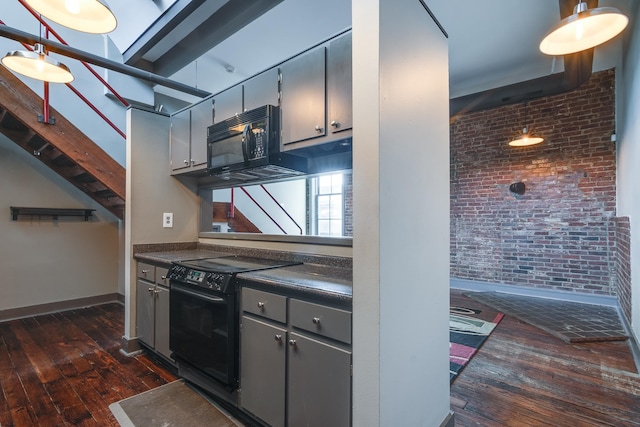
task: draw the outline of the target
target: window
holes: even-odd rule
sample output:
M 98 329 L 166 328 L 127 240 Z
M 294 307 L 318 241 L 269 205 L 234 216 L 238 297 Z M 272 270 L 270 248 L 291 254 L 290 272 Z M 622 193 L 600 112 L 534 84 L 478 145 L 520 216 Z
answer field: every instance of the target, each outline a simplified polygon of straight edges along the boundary
M 316 225 L 317 235 L 322 236 L 343 236 L 344 222 L 343 174 L 333 174 L 321 176 L 316 178 Z
M 201 232 L 232 233 L 251 233 L 273 235 L 303 235 L 329 237 L 349 237 L 353 236 L 352 211 L 352 178 L 350 172 L 344 172 L 289 180 L 255 185 L 240 186 L 233 188 L 211 188 L 203 187 L 199 189 L 201 201 Z

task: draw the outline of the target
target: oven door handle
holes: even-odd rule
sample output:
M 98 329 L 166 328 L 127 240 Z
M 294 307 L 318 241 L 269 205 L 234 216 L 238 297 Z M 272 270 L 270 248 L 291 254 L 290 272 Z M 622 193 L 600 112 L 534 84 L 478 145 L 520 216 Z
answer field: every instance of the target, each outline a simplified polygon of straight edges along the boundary
M 210 302 L 217 303 L 226 303 L 226 300 L 224 298 L 216 297 L 204 294 L 198 293 L 182 287 L 178 285 L 173 285 L 172 283 L 170 290 L 176 291 L 182 293 L 198 298 L 206 300 Z

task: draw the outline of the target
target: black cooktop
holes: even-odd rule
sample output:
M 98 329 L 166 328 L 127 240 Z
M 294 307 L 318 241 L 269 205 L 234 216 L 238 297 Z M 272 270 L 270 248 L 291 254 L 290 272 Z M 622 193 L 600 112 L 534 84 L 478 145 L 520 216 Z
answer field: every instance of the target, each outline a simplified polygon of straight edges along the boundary
M 265 259 L 239 256 L 229 256 L 227 257 L 200 259 L 178 262 L 176 264 L 205 272 L 211 272 L 223 274 L 235 274 L 243 272 L 254 271 L 280 267 L 285 266 L 299 264 L 295 262 L 269 260 Z

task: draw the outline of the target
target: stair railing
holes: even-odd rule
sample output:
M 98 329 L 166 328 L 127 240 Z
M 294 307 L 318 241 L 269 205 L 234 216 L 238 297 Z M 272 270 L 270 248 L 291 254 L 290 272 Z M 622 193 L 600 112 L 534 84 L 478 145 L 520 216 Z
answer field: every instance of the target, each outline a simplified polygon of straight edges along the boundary
M 126 139 L 126 133 L 120 129 L 89 100 L 82 94 L 70 83 L 65 84 L 73 92 L 100 117 L 119 134 Z M 23 0 L 17 0 L 21 5 L 36 18 L 45 29 L 45 36 L 47 39 L 50 33 L 61 43 L 68 46 L 68 44 L 44 19 Z M 114 96 L 123 106 L 127 107 L 130 105 L 97 71 L 86 62 L 80 61 Z M 44 82 L 43 122 L 48 124 L 50 122 L 49 111 L 49 82 Z M 24 43 L 20 43 L 28 50 L 33 51 L 32 47 Z M 1 19 L 0 24 L 6 25 Z
M 283 234 L 288 234 L 285 230 L 266 210 L 246 189 L 247 188 L 241 186 L 237 187 L 244 192 L 247 196 L 274 224 L 281 230 Z M 300 226 L 295 220 L 277 200 L 266 188 L 262 183 L 260 186 L 265 192 L 276 204 L 282 211 L 293 223 L 299 230 L 301 236 L 303 234 L 303 230 Z M 230 216 L 233 217 L 234 209 L 234 188 L 231 188 Z

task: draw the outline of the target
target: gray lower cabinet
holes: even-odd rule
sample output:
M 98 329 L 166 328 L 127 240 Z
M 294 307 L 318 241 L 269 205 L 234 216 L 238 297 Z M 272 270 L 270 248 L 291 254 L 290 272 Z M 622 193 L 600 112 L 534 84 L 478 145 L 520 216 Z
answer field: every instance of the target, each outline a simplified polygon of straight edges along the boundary
M 167 275 L 168 269 L 163 267 L 141 262 L 138 262 L 137 270 L 138 274 L 136 285 L 136 326 L 138 339 L 159 354 L 170 360 L 171 352 L 169 348 L 169 285 Z
M 281 327 L 272 325 L 243 315 L 242 324 L 241 345 L 243 356 L 241 360 L 241 374 L 240 378 L 242 403 L 243 408 L 271 426 L 285 426 L 285 383 L 286 361 L 286 342 L 287 330 Z
M 289 335 L 288 386 L 288 426 L 322 427 L 327 426 L 337 427 L 350 425 L 351 401 L 351 352 L 321 341 L 291 331 Z
M 155 341 L 154 322 L 155 314 L 154 293 L 155 284 L 138 279 L 136 289 L 137 293 L 136 316 L 137 333 L 138 339 L 150 346 L 154 347 Z
M 349 426 L 351 421 L 351 312 L 280 295 L 248 288 L 242 288 L 242 311 L 240 341 L 240 404 L 242 409 L 273 427 L 322 426 Z
M 160 354 L 169 359 L 171 358 L 171 352 L 169 348 L 169 288 L 161 286 L 157 286 L 155 292 L 155 321 L 154 342 L 155 340 L 154 349 Z

